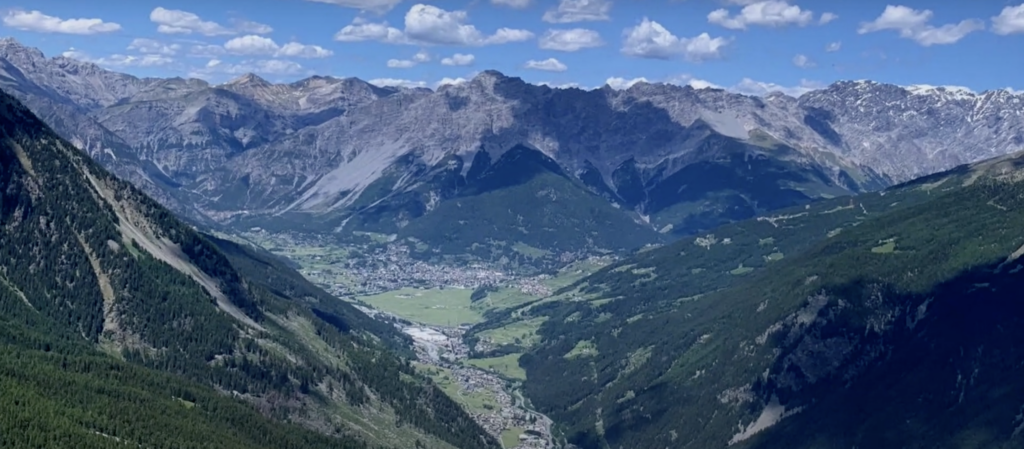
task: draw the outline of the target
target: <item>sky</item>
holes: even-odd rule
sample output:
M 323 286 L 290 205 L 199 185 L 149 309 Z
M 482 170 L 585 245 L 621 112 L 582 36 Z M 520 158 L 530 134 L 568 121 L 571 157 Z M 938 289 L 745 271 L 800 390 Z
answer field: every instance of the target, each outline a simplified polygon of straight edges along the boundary
M 63 55 L 139 76 L 196 77 L 220 84 L 250 71 L 273 82 L 288 82 L 314 75 L 358 77 L 376 84 L 431 87 L 463 81 L 488 68 L 554 87 L 626 87 L 639 80 L 719 87 L 751 95 L 777 90 L 795 95 L 841 80 L 867 79 L 901 85 L 961 86 L 977 92 L 995 89 L 1024 90 L 1024 4 L 1017 0 L 874 1 L 794 0 L 435 0 L 428 4 L 399 0 L 110 0 L 99 1 L 13 0 L 23 4 L 0 9 L 2 33 L 52 56 Z

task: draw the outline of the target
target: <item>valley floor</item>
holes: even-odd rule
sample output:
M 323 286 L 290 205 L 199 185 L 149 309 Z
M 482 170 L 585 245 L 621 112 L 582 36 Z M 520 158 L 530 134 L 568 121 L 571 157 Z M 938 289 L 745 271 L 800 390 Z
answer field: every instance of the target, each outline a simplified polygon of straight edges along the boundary
M 416 368 L 430 377 L 449 395 L 465 407 L 470 414 L 487 431 L 501 440 L 505 449 L 547 449 L 555 447 L 551 435 L 552 421 L 546 416 L 529 408 L 520 391 L 520 380 L 504 374 L 508 369 L 487 369 L 476 366 L 482 359 L 469 359 L 469 348 L 463 343 L 463 334 L 469 326 L 447 327 L 416 322 L 401 329 L 414 339 L 417 357 Z M 376 309 L 359 306 L 367 315 L 392 321 L 396 318 L 408 322 L 409 318 Z M 450 294 L 458 294 L 458 290 L 451 290 Z
M 403 246 L 379 241 L 365 247 L 335 245 L 295 240 L 287 236 L 262 234 L 244 236 L 277 254 L 290 258 L 301 266 L 300 272 L 318 286 L 347 301 L 372 317 L 396 324 L 414 340 L 417 358 L 416 367 L 459 403 L 490 433 L 501 440 L 506 449 L 547 449 L 555 447 L 551 419 L 531 408 L 520 391 L 526 374 L 518 364 L 518 354 L 483 359 L 471 358 L 463 337 L 470 326 L 484 321 L 488 311 L 510 308 L 549 296 L 554 291 L 610 262 L 607 258 L 594 258 L 578 262 L 557 276 L 543 275 L 521 276 L 484 264 L 469 264 L 462 266 L 435 265 L 412 260 Z M 499 286 L 485 298 L 474 302 L 471 297 L 473 289 L 483 285 Z M 509 340 L 514 337 L 529 338 L 533 331 L 528 326 L 498 330 L 507 331 Z

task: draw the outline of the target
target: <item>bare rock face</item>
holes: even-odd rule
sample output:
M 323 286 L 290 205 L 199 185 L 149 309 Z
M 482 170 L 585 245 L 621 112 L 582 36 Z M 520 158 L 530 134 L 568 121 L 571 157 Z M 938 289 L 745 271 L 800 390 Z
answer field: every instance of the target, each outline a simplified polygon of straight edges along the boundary
M 706 199 L 729 189 L 693 179 L 697 167 L 727 167 L 739 177 L 764 176 L 763 171 L 805 171 L 809 173 L 779 182 L 770 189 L 804 191 L 807 199 L 879 188 L 961 164 L 1024 149 L 1024 96 L 1003 91 L 973 93 L 958 89 L 924 86 L 903 87 L 866 81 L 843 81 L 796 98 L 777 93 L 755 98 L 722 90 L 639 83 L 625 90 L 550 89 L 487 70 L 465 83 L 430 89 L 380 88 L 354 78 L 312 77 L 288 84 L 274 84 L 250 73 L 219 86 L 192 79 L 141 79 L 63 57 L 47 58 L 40 52 L 7 39 L 0 41 L 0 86 L 26 103 L 71 141 L 179 212 L 174 197 L 194 206 L 194 214 L 224 222 L 238 215 L 347 214 L 368 189 L 401 163 L 425 167 L 391 182 L 387 188 L 398 196 L 430 183 L 430 168 L 459 158 L 462 176 L 470 172 L 476 160 L 496 161 L 508 150 L 522 145 L 540 152 L 622 210 L 636 213 L 656 227 L 679 224 L 677 218 L 649 218 L 674 205 L 667 190 L 691 188 L 691 205 L 710 217 L 729 207 L 763 210 L 770 201 L 753 201 L 744 190 L 726 206 Z M 748 161 L 772 161 L 759 170 Z M 431 202 L 446 199 L 434 190 Z

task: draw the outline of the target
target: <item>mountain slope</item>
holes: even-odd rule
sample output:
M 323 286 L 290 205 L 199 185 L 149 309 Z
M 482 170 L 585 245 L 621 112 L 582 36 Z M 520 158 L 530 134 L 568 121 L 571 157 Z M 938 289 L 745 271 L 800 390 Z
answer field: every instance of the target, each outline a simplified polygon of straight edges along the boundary
M 1024 161 L 1019 154 L 959 168 L 880 192 L 816 203 L 742 221 L 647 252 L 605 268 L 550 298 L 509 311 L 509 320 L 542 319 L 539 342 L 519 359 L 527 372 L 526 393 L 536 406 L 562 424 L 567 441 L 584 448 L 629 446 L 790 448 L 889 447 L 1016 447 L 1022 443 L 1020 409 L 1024 401 L 1024 389 L 1019 381 L 1024 355 L 1016 346 L 1024 314 L 1015 294 L 1024 284 L 1020 264 Z
M 0 94 L 0 249 L 0 288 L 5 331 L 17 336 L 29 329 L 47 330 L 47 338 L 95 348 L 139 366 L 131 381 L 144 382 L 150 369 L 173 373 L 182 385 L 208 396 L 211 386 L 237 396 L 266 415 L 289 420 L 351 442 L 402 448 L 419 438 L 441 447 L 494 447 L 498 445 L 455 402 L 376 341 L 400 343 L 396 330 L 372 322 L 358 311 L 295 279 L 297 275 L 252 252 L 236 251 L 230 256 L 129 184 L 111 176 L 88 157 L 55 134 L 10 95 Z M 67 382 L 95 382 L 85 374 L 71 376 Z M 31 353 L 41 346 L 15 346 L 13 350 Z M 82 363 L 121 366 L 82 358 Z M 40 369 L 53 361 L 40 355 Z M 13 381 L 31 390 L 23 377 Z M 147 386 L 139 395 L 159 392 Z M 321 302 L 320 312 L 309 306 Z M 251 268 L 263 264 L 263 272 Z M 77 349 L 67 356 L 83 354 Z

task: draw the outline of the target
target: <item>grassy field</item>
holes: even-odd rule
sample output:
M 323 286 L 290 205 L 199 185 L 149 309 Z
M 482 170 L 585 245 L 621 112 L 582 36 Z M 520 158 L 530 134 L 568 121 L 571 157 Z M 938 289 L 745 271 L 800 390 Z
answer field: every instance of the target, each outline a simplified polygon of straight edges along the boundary
M 472 308 L 482 313 L 491 310 L 498 310 L 511 308 L 540 298 L 539 297 L 525 293 L 515 288 L 501 288 L 496 291 L 490 292 L 486 298 L 473 303 Z
M 575 262 L 560 270 L 558 274 L 549 279 L 543 281 L 543 284 L 555 291 L 556 290 L 569 285 L 597 271 L 608 264 L 605 262 L 593 262 L 584 260 L 584 261 Z
M 412 321 L 429 325 L 448 326 L 455 326 L 463 324 L 474 324 L 483 320 L 481 313 L 471 307 L 470 296 L 472 292 L 467 289 L 424 289 L 406 288 L 404 289 L 357 298 L 378 309 L 389 312 Z
M 450 370 L 444 368 L 415 363 L 416 368 L 428 376 L 447 394 L 462 405 L 471 412 L 478 413 L 486 413 L 499 409 L 499 404 L 493 393 L 483 389 L 471 392 L 463 390 L 455 380 Z
M 501 440 L 503 447 L 507 449 L 516 447 L 519 443 L 519 436 L 523 433 L 524 429 L 520 428 L 510 428 L 504 430 L 501 435 Z
M 525 370 L 519 366 L 518 360 L 522 354 L 517 353 L 510 354 L 500 357 L 476 359 L 469 359 L 464 362 L 474 366 L 493 371 L 505 377 L 514 379 L 525 380 L 526 376 Z
M 515 321 L 501 327 L 484 331 L 477 334 L 482 338 L 484 338 L 497 345 L 508 344 L 515 344 L 527 347 L 531 346 L 536 343 L 538 338 L 537 331 L 540 327 L 548 318 L 544 316 L 540 316 L 521 321 Z

